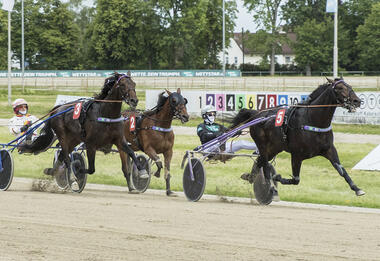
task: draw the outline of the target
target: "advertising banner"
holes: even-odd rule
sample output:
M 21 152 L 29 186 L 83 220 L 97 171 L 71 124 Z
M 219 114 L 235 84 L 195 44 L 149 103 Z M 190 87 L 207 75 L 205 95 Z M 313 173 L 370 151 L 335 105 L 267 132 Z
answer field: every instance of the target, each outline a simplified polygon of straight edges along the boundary
M 187 108 L 188 112 L 194 115 L 200 115 L 201 108 L 209 104 L 213 105 L 218 112 L 230 114 L 238 111 L 243 108 L 258 110 L 266 109 L 282 105 L 295 105 L 307 99 L 309 93 L 303 92 L 255 92 L 215 91 L 185 91 L 181 93 L 188 101 Z M 335 112 L 333 122 L 338 123 L 347 123 L 380 124 L 380 92 L 363 92 L 357 94 L 362 101 L 361 107 L 354 113 L 349 113 L 346 109 L 338 107 Z M 157 103 L 158 96 L 161 90 L 146 90 L 146 109 L 153 108 Z

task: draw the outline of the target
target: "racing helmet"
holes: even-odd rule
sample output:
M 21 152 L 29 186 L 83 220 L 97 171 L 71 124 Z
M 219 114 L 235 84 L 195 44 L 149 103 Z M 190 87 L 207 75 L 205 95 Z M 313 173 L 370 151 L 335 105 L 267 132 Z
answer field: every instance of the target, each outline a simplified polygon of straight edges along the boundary
M 26 105 L 28 111 L 28 104 L 26 100 L 21 98 L 19 98 L 15 100 L 12 104 L 13 109 L 16 114 L 20 113 L 19 112 L 19 108 L 17 108 L 21 105 Z
M 206 119 L 207 113 L 214 112 L 216 116 L 216 110 L 214 106 L 209 104 L 210 105 L 206 105 L 201 111 L 201 114 L 203 119 Z

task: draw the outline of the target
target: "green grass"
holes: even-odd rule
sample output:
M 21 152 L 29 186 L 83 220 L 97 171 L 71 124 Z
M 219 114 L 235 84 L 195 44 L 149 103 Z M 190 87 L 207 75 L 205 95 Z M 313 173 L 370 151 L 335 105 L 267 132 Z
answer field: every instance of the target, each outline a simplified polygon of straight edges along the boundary
M 376 145 L 370 144 L 336 144 L 341 161 L 356 184 L 366 192 L 365 196 L 357 197 L 326 159 L 319 157 L 304 161 L 301 171 L 301 183 L 297 186 L 291 186 L 279 185 L 279 192 L 281 200 L 286 201 L 304 202 L 353 206 L 380 208 L 380 172 L 375 172 L 351 170 L 353 166 L 373 149 Z M 205 193 L 226 196 L 252 197 L 253 192 L 252 185 L 240 179 L 241 173 L 250 171 L 253 161 L 249 159 L 237 157 L 225 163 L 212 164 L 206 161 L 205 166 L 207 178 Z M 88 176 L 88 183 L 94 183 L 126 186 L 126 182 L 122 173 L 120 159 L 117 153 L 113 153 L 106 155 L 98 151 L 96 158 L 96 173 Z M 47 178 L 43 173 L 44 168 L 52 166 L 54 151 L 49 150 L 36 156 L 30 155 L 20 155 L 16 151 L 12 153 L 15 167 L 15 177 L 38 178 Z M 184 152 L 193 148 L 199 143 L 198 137 L 177 135 L 175 140 L 174 153 L 171 166 L 171 181 L 172 189 L 176 191 L 182 191 L 182 177 L 183 171 L 180 166 Z M 280 153 L 274 162 L 276 171 L 286 177 L 291 177 L 290 155 L 286 153 Z M 158 189 L 165 189 L 165 182 L 162 177 L 158 179 L 153 177 L 149 188 Z M 8 142 L 13 138 L 8 132 L 7 127 L 0 127 L 0 142 Z M 156 171 L 154 166 L 152 171 Z

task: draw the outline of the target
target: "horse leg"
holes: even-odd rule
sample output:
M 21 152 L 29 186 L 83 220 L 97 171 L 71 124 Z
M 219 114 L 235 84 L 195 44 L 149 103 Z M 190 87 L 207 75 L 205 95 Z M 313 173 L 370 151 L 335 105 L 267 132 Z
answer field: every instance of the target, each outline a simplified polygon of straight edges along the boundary
M 298 185 L 300 181 L 300 175 L 299 177 L 300 171 L 300 169 L 302 164 L 302 160 L 301 160 L 292 154 L 291 158 L 292 168 L 292 178 L 290 179 L 282 178 L 280 174 L 277 174 L 274 178 L 275 181 L 279 181 L 281 184 L 286 185 Z
M 269 181 L 271 186 L 270 189 L 272 192 L 273 200 L 277 201 L 279 200 L 278 193 L 277 189 L 274 183 L 274 181 L 271 175 L 271 168 L 268 162 L 268 159 L 264 156 L 260 155 L 257 160 L 257 165 L 258 169 L 262 168 L 263 170 L 264 176 L 267 181 Z M 253 175 L 255 174 L 250 174 Z
M 138 175 L 139 173 L 140 178 L 148 178 L 149 176 L 145 168 L 138 162 L 135 154 L 133 150 L 128 146 L 127 142 L 123 139 L 120 145 L 116 144 L 116 145 L 120 151 L 121 150 L 128 154 L 132 159 L 136 166 L 138 170 Z
M 341 176 L 343 177 L 348 184 L 350 186 L 351 190 L 355 191 L 355 192 L 357 196 L 361 196 L 365 194 L 365 192 L 356 186 L 352 179 L 350 177 L 345 169 L 341 164 L 339 158 L 336 148 L 333 145 L 323 156 L 328 159 Z
M 160 157 L 158 156 L 156 152 L 152 147 L 147 147 L 149 148 L 144 148 L 144 152 L 154 161 L 157 167 L 157 171 L 154 174 L 155 177 L 159 178 L 161 170 L 163 167 Z
M 96 149 L 92 147 L 89 146 L 88 147 L 86 143 L 86 148 L 88 164 L 88 169 L 82 171 L 85 173 L 89 174 L 93 174 L 95 171 L 95 161 Z
M 173 152 L 172 149 L 170 149 L 163 153 L 164 155 L 164 159 L 165 167 L 164 171 L 165 171 L 166 191 L 167 196 L 176 196 L 174 192 L 171 191 L 170 186 L 170 177 L 171 179 L 170 170 L 170 164 L 172 157 Z
M 127 182 L 128 188 L 128 190 L 131 192 L 135 189 L 131 186 L 130 181 L 130 172 L 129 170 L 131 169 L 128 162 L 128 157 L 126 153 L 120 149 L 119 148 L 119 153 L 122 164 L 122 169 L 124 176 L 125 177 Z

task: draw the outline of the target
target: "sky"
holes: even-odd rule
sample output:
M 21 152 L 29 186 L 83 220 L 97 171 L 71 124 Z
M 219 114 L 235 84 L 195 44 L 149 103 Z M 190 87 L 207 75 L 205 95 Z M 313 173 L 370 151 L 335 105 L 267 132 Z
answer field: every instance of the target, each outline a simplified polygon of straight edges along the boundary
M 253 15 L 249 14 L 247 9 L 243 6 L 243 0 L 238 0 L 236 1 L 237 5 L 237 8 L 239 13 L 237 13 L 237 18 L 235 21 L 235 27 L 234 32 L 241 32 L 242 28 L 244 28 L 244 31 L 249 30 L 250 32 L 254 32 L 256 31 L 256 27 L 253 21 Z

